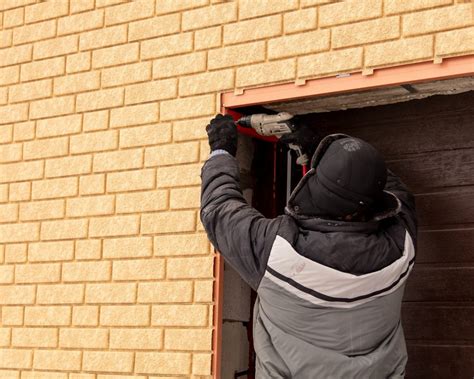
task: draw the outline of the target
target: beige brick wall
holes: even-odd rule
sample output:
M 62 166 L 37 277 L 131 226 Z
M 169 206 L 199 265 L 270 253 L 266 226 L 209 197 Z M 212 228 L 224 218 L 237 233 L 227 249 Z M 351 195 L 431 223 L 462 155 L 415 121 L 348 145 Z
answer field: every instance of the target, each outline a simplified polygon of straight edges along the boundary
M 473 4 L 465 0 L 135 0 L 0 0 L 0 378 L 166 378 L 204 378 L 210 376 L 213 303 L 213 254 L 198 219 L 200 168 L 208 153 L 204 125 L 218 109 L 218 92 L 388 66 L 474 53 Z

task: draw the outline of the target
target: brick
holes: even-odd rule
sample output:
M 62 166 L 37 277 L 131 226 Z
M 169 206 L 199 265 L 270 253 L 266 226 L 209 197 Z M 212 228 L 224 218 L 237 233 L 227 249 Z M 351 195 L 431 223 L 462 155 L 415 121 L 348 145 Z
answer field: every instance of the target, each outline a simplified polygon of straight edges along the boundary
M 32 42 L 54 37 L 56 32 L 56 25 L 54 20 L 50 20 L 52 21 L 48 21 L 31 25 L 27 25 L 16 28 L 13 31 L 13 44 L 16 45 Z
M 71 154 L 78 154 L 92 152 L 111 150 L 118 148 L 118 131 L 101 131 L 97 132 L 89 133 L 77 135 L 70 138 Z
M 64 77 L 56 78 L 54 82 L 54 95 L 62 95 L 76 93 L 93 90 L 96 90 L 100 88 L 100 74 L 96 71 L 92 71 L 94 72 L 81 73 L 69 75 Z
M 93 261 L 89 262 L 84 262 L 64 263 L 63 265 L 62 278 L 64 282 L 82 282 L 105 281 L 110 280 L 111 266 L 111 262 L 98 262 Z
M 209 118 L 205 117 L 207 118 L 193 119 L 191 120 L 177 121 L 173 123 L 173 137 L 174 141 L 179 142 L 207 138 L 207 134 L 205 130 L 206 125 L 209 123 Z
M 22 182 L 20 183 L 11 183 L 10 185 L 9 196 L 9 200 L 12 201 L 21 201 L 30 200 L 31 196 L 31 183 L 29 182 Z
M 138 127 L 130 128 L 120 130 L 120 147 L 133 147 L 151 145 L 155 145 L 166 142 L 170 142 L 171 138 L 171 124 L 167 123 L 162 124 Z
M 182 27 L 184 31 L 188 30 L 199 29 L 206 27 L 217 25 L 226 24 L 237 20 L 237 3 L 225 3 L 210 6 L 210 7 L 187 11 L 182 14 Z
M 362 48 L 353 48 L 351 49 L 346 49 L 338 51 L 334 51 L 302 57 L 298 59 L 298 77 L 318 76 L 336 73 L 356 71 L 362 67 Z
M 95 30 L 83 33 L 80 36 L 80 50 L 87 50 L 116 45 L 127 42 L 127 25 L 117 25 L 119 26 L 110 27 L 103 29 Z
M 0 146 L 0 162 L 2 163 L 20 161 L 22 158 L 22 144 L 18 143 L 17 144 L 1 145 Z
M 44 350 L 36 350 L 34 355 L 33 368 L 37 369 L 50 370 L 60 370 L 64 371 L 75 370 L 80 370 L 81 366 L 81 351 L 51 350 Z
M 55 97 L 51 99 L 42 100 L 38 100 L 30 103 L 30 119 L 44 118 L 70 114 L 74 112 L 74 96 L 63 96 L 61 97 Z
M 163 58 L 153 61 L 153 78 L 165 78 L 174 76 L 178 76 L 205 71 L 206 69 L 206 55 L 204 52 L 200 53 L 194 53 Z
M 192 257 L 190 258 L 175 258 L 167 260 L 167 277 L 172 279 L 189 278 L 213 278 L 213 257 Z
M 6 245 L 5 250 L 5 263 L 21 263 L 26 262 L 27 254 L 27 245 L 22 243 L 17 243 L 19 244 L 12 244 Z
M 137 299 L 139 303 L 167 303 L 192 302 L 192 292 L 193 290 L 191 281 L 172 281 L 170 282 L 164 282 L 142 283 L 138 283 L 138 297 Z
M 59 336 L 59 347 L 64 348 L 108 348 L 108 330 L 104 329 L 78 328 L 68 328 L 66 329 L 60 329 Z
M 84 114 L 84 118 L 83 125 L 84 131 L 103 130 L 108 128 L 109 118 L 109 111 L 105 110 L 101 111 L 87 113 Z
M 23 101 L 34 100 L 42 98 L 49 97 L 52 95 L 52 81 L 49 79 L 43 80 L 20 84 L 13 86 L 9 87 L 9 97 L 10 103 L 22 102 Z
M 179 34 L 162 37 L 143 41 L 141 45 L 141 59 L 146 59 L 155 58 L 185 53 L 192 51 L 193 47 L 193 38 L 192 33 L 182 33 L 184 34 Z
M 66 59 L 66 73 L 73 73 L 77 72 L 86 71 L 91 68 L 91 52 L 83 52 L 75 54 L 68 55 Z
M 5 369 L 11 368 L 22 369 L 32 368 L 31 367 L 33 355 L 33 351 L 22 349 L 17 349 L 8 348 L 4 349 L 0 349 L 0 362 L 2 362 L 2 368 Z
M 469 28 L 460 29 L 438 34 L 436 37 L 436 55 L 440 56 L 472 52 L 474 49 L 474 27 Z
M 286 13 L 284 15 L 284 30 L 286 34 L 301 32 L 316 29 L 317 23 L 317 8 L 309 8 Z
M 0 222 L 4 223 L 5 222 L 14 222 L 18 220 L 18 204 L 7 204 L 3 205 L 0 205 Z
M 202 281 L 195 281 L 194 292 L 194 302 L 212 302 L 213 300 L 213 296 L 214 284 L 212 280 L 204 280 Z
M 212 50 L 208 52 L 208 67 L 213 70 L 216 69 L 241 65 L 247 65 L 247 64 L 260 62 L 265 60 L 265 42 L 255 42 L 226 47 Z
M 27 120 L 28 116 L 28 104 L 18 104 L 16 105 L 11 105 L 0 107 L 0 124 L 4 124 L 9 123 L 23 121 Z M 4 134 L 8 133 L 8 138 L 4 138 L 4 142 L 10 142 L 12 135 L 12 127 L 7 125 L 8 126 L 2 126 L 2 129 L 5 128 Z
M 127 0 L 96 0 L 96 7 L 98 8 L 115 5 L 115 4 L 119 4 L 129 1 Z
M 191 366 L 191 355 L 188 353 L 166 352 L 138 352 L 136 355 L 135 370 L 139 373 L 164 374 L 189 374 Z
M 319 26 L 324 27 L 331 26 L 375 18 L 382 16 L 382 0 L 368 0 L 361 2 L 358 0 L 349 0 L 343 2 L 326 5 L 319 8 Z
M 2 315 L 1 319 L 2 325 L 7 326 L 18 326 L 23 324 L 23 309 L 25 309 L 21 306 L 2 306 Z
M 154 170 L 137 170 L 135 171 L 129 171 L 125 172 L 113 173 L 107 175 L 107 192 L 121 192 L 133 190 L 148 189 L 154 188 L 155 184 L 155 174 Z
M 211 373 L 211 369 L 212 355 L 210 354 L 193 354 L 193 356 L 192 373 L 196 375 L 210 375 Z
M 199 350 L 212 350 L 212 329 L 170 329 L 165 331 L 165 349 L 170 350 L 190 350 L 194 351 Z
M 6 30 L 6 28 L 10 28 L 22 25 L 24 21 L 24 8 L 18 8 L 7 11 L 4 12 L 3 26 Z
M 165 272 L 165 263 L 163 259 L 141 259 L 139 260 L 131 260 L 117 261 L 113 262 L 112 279 L 117 281 L 126 280 L 139 280 L 160 279 L 164 278 Z
M 13 125 L 1 125 L 0 129 L 0 142 L 3 143 L 11 142 L 13 138 Z M 0 114 L 3 116 L 9 116 L 9 110 L 12 109 L 16 109 L 16 108 L 9 107 L 7 108 L 3 107 L 5 108 L 0 108 Z M 3 122 L 1 121 L 0 121 L 0 125 Z
M 184 96 L 216 92 L 234 88 L 234 70 L 230 69 L 228 70 L 224 70 L 199 74 L 191 76 L 184 77 L 180 79 L 179 91 L 180 95 Z
M 134 303 L 136 298 L 136 283 L 102 283 L 100 284 L 87 284 L 86 286 L 85 303 Z
M 276 15 L 274 16 L 267 17 L 246 21 L 240 22 L 228 25 L 224 25 L 224 45 L 239 43 L 261 39 L 266 39 L 282 34 L 282 15 Z
M 78 51 L 78 36 L 65 36 L 67 37 L 57 38 L 50 40 L 38 42 L 34 45 L 33 54 L 33 59 L 40 59 L 47 58 L 69 54 L 74 53 Z
M 385 14 L 394 14 L 406 12 L 410 12 L 433 7 L 439 6 L 448 5 L 452 4 L 452 0 L 385 0 L 384 3 L 385 10 Z
M 3 30 L 5 31 L 0 31 L 0 48 L 10 47 L 12 44 L 12 31 L 10 30 Z
M 117 151 L 113 152 L 99 153 L 94 156 L 94 160 L 93 167 L 94 172 L 100 172 L 138 168 L 142 167 L 143 155 L 143 151 L 140 149 L 136 149 L 130 150 Z
M 268 15 L 274 13 L 281 13 L 290 10 L 296 9 L 298 6 L 298 0 L 292 0 L 273 2 L 269 2 L 246 0 L 242 0 L 239 4 L 239 19 L 244 19 L 263 16 Z
M 98 174 L 96 175 L 81 176 L 79 180 L 79 194 L 84 195 L 99 194 L 103 194 L 105 191 L 105 174 Z
M 102 196 L 91 196 L 76 198 L 68 199 L 66 207 L 66 216 L 71 217 L 91 216 L 98 215 L 106 215 L 114 213 L 114 196 L 108 195 L 104 195 Z
M 100 352 L 84 351 L 83 356 L 83 370 L 93 371 L 110 372 L 132 372 L 133 366 L 133 360 L 134 354 L 131 352 L 119 352 L 115 351 L 111 352 Z
M 146 81 L 151 79 L 151 72 L 152 66 L 151 62 L 143 62 L 122 66 L 109 68 L 102 71 L 101 82 L 103 87 L 109 87 L 123 85 L 137 82 L 141 82 Z
M 82 238 L 86 237 L 87 233 L 87 220 L 63 220 L 59 221 L 50 221 L 42 223 L 41 232 L 41 239 L 46 240 L 56 240 L 67 239 Z
M 3 284 L 10 284 L 14 282 L 14 266 L 12 265 L 4 265 L 0 266 L 0 283 Z M 1 337 L 0 336 L 0 340 L 1 341 Z M 0 345 L 1 345 L 1 343 L 0 341 Z
M 140 350 L 144 349 L 146 350 L 151 349 L 158 350 L 162 349 L 163 341 L 162 343 L 163 335 L 162 330 L 149 328 L 147 329 L 142 329 L 134 328 L 132 329 L 111 329 L 110 334 L 110 347 L 113 349 L 127 349 Z
M 77 178 L 61 178 L 59 179 L 51 179 L 36 181 L 33 182 L 32 189 L 32 199 L 47 199 L 52 198 L 73 196 L 77 195 Z
M 30 6 L 25 8 L 25 23 L 31 23 L 49 19 L 56 18 L 68 14 L 69 8 L 68 3 L 61 0 L 51 0 L 51 1 L 38 4 Z
M 12 346 L 19 347 L 57 347 L 57 330 L 49 328 L 12 328 Z
M 430 10 L 408 14 L 403 16 L 403 36 L 411 36 L 429 33 L 468 26 L 472 26 L 473 22 L 473 3 L 466 3 L 464 4 L 458 4 L 448 9 L 444 8 Z
M 113 109 L 111 112 L 110 126 L 113 128 L 120 127 L 137 125 L 150 123 L 157 122 L 159 117 L 159 113 L 158 104 L 154 103 L 144 104 L 136 105 Z
M 133 104 L 160 100 L 173 98 L 177 96 L 177 79 L 170 79 L 166 80 L 153 81 L 140 84 L 130 85 L 125 88 L 125 104 Z
M 9 192 L 7 184 L 3 184 L 1 185 L 0 186 L 0 202 L 4 203 L 8 201 L 9 197 L 8 191 Z M 0 248 L 0 262 L 2 261 L 1 256 L 2 258 L 2 248 Z
M 163 326 L 206 326 L 208 314 L 208 307 L 205 305 L 152 305 L 152 325 Z
M 0 376 L 3 377 L 11 379 L 20 379 L 20 372 L 22 371 L 12 370 L 8 370 L 0 369 Z
M 365 65 L 368 67 L 372 67 L 400 63 L 430 58 L 433 56 L 433 36 L 422 36 L 413 38 L 398 40 L 400 41 L 389 42 L 366 46 L 365 51 Z
M 24 64 L 21 68 L 21 81 L 27 81 L 63 75 L 65 71 L 65 64 L 64 57 L 56 57 L 58 58 L 53 58 Z
M 182 0 L 178 1 L 172 0 L 157 0 L 156 13 L 158 14 L 162 14 L 180 11 L 192 8 L 196 8 L 208 4 L 209 0 Z
M 237 69 L 236 86 L 248 86 L 265 83 L 275 82 L 293 79 L 295 76 L 296 65 L 294 59 L 283 60 L 277 61 L 246 66 Z
M 35 122 L 21 122 L 23 123 L 18 123 L 14 125 L 13 134 L 14 140 L 17 141 L 21 141 L 30 140 L 34 138 L 35 134 Z
M 164 101 L 160 105 L 160 110 L 161 120 L 164 121 L 176 119 L 190 118 L 211 115 L 215 112 L 215 100 L 214 95 L 202 95 L 200 96 Z
M 71 314 L 71 308 L 68 306 L 32 306 L 25 308 L 25 325 L 44 326 L 59 326 L 66 325 L 70 324 Z
M 145 326 L 149 324 L 150 312 L 149 306 L 143 305 L 127 305 L 123 306 L 102 306 L 100 316 L 100 324 L 106 326 Z
M 22 223 L 18 224 L 4 224 L 0 225 L 0 243 L 9 243 L 20 242 L 33 241 L 38 240 L 39 236 L 39 223 Z
M 15 283 L 41 283 L 58 282 L 60 279 L 60 265 L 55 263 L 49 264 L 39 264 L 16 265 L 15 270 Z
M 190 165 L 182 165 L 177 168 L 176 166 L 162 167 L 157 168 L 157 184 L 158 188 L 181 186 L 200 185 L 200 174 L 201 164 L 192 164 Z
M 8 89 L 6 88 L 0 88 L 0 104 L 4 105 L 8 103 Z
M 128 63 L 137 62 L 139 58 L 139 43 L 131 43 L 122 45 L 105 48 L 92 51 L 92 67 L 97 68 L 109 67 L 111 66 Z
M 202 50 L 209 49 L 221 46 L 222 42 L 222 29 L 221 25 L 216 27 L 213 27 L 205 29 L 197 30 L 195 33 L 194 40 L 195 50 Z
M 311 6 L 328 4 L 333 3 L 336 1 L 334 0 L 301 0 L 301 8 Z
M 124 194 L 117 195 L 116 212 L 119 213 L 137 213 L 163 210 L 167 208 L 168 200 L 168 196 L 167 191 L 154 191 L 150 192 L 143 192 Z
M 37 294 L 37 304 L 65 304 L 82 303 L 84 295 L 84 286 L 81 284 L 55 284 L 53 285 L 38 285 Z
M 71 14 L 78 13 L 93 9 L 95 4 L 95 0 L 80 0 L 82 1 L 77 1 L 70 3 L 70 10 Z
M 330 43 L 328 30 L 318 30 L 320 31 L 315 31 L 276 38 L 268 41 L 268 55 L 269 59 L 275 59 L 318 52 L 326 50 L 329 50 Z
M 46 177 L 52 177 L 63 176 L 76 175 L 87 174 L 91 172 L 91 162 L 92 158 L 88 155 L 81 155 L 81 156 L 58 158 L 59 159 L 51 159 L 46 161 Z
M 6 347 L 10 346 L 10 340 L 11 330 L 10 328 L 0 327 L 0 346 L 2 347 Z M 0 373 L 1 375 L 1 371 Z
M 183 142 L 185 143 L 163 145 L 147 148 L 145 151 L 145 166 L 149 167 L 152 166 L 160 166 L 176 164 L 198 162 L 199 146 L 198 142 Z
M 0 69 L 0 85 L 7 85 L 17 83 L 19 80 L 20 66 L 9 66 L 11 67 L 7 67 Z
M 24 143 L 23 154 L 25 160 L 32 159 L 36 159 L 54 157 L 66 155 L 68 154 L 68 141 L 67 137 L 59 137 L 57 138 L 45 139 L 26 142 Z
M 148 257 L 152 256 L 152 241 L 151 237 L 133 237 L 131 238 L 127 238 L 105 239 L 103 247 L 103 258 L 121 258 L 144 257 Z
M 67 373 L 58 373 L 60 372 L 55 373 L 46 371 L 43 372 L 39 371 L 23 371 L 22 374 L 22 379 L 66 379 L 68 378 Z
M 23 162 L 3 164 L 2 170 L 2 174 L 0 177 L 0 183 L 7 182 L 19 181 L 23 180 L 40 179 L 43 175 L 43 163 L 40 161 L 33 162 Z
M 88 239 L 90 240 L 76 240 L 75 258 L 76 260 L 93 259 L 101 259 L 101 240 L 94 240 Z
M 33 304 L 35 299 L 35 290 L 33 285 L 25 285 L 23 286 L 0 286 L 0 304 L 5 305 L 14 305 Z
M 36 136 L 40 138 L 47 137 L 61 136 L 73 134 L 80 132 L 81 128 L 82 118 L 80 114 L 71 115 L 58 117 L 40 120 L 37 121 L 36 132 Z
M 72 324 L 76 326 L 97 326 L 99 318 L 99 306 L 92 306 L 86 305 L 88 306 L 74 306 L 73 309 L 72 320 Z
M 24 221 L 25 220 L 29 221 L 38 220 L 52 219 L 63 218 L 64 214 L 64 200 L 47 200 L 45 201 L 38 201 L 23 203 L 20 204 L 20 220 Z
M 132 215 L 128 216 L 116 216 L 108 217 L 94 218 L 90 220 L 89 231 L 89 235 L 92 237 L 113 236 L 117 236 L 138 234 L 139 230 L 139 217 L 136 215 Z
M 125 4 L 112 7 L 106 9 L 105 17 L 105 21 L 106 25 L 113 25 L 121 23 L 128 22 L 145 18 L 153 16 L 154 12 L 155 4 L 155 0 L 137 0 L 134 2 Z
M 143 214 L 141 220 L 141 232 L 146 234 L 153 233 L 167 233 L 180 232 L 193 231 L 195 227 L 195 211 L 175 211 L 173 212 L 164 212 Z
M 21 46 L 8 48 L 0 50 L 0 67 L 13 65 L 30 61 L 32 58 L 32 45 L 24 45 L 26 46 Z
M 173 209 L 199 208 L 200 204 L 200 198 L 201 190 L 198 186 L 193 188 L 185 188 L 175 189 L 171 190 L 170 197 L 170 208 Z
M 131 23 L 129 25 L 129 41 L 134 41 L 138 40 L 151 38 L 171 34 L 179 33 L 180 29 L 180 14 L 172 14 L 159 17 L 154 17 L 150 19 Z

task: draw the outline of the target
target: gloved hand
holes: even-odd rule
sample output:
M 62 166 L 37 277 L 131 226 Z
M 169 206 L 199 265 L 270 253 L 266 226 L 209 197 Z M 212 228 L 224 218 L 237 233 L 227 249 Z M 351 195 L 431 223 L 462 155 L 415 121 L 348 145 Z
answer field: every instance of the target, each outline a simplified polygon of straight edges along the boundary
M 213 118 L 207 126 L 206 129 L 208 136 L 211 152 L 218 149 L 222 149 L 225 150 L 235 157 L 237 149 L 237 128 L 231 116 L 227 115 L 217 114 L 215 118 Z
M 282 136 L 279 141 L 286 144 L 293 144 L 297 145 L 301 147 L 303 153 L 307 155 L 310 160 L 323 136 L 316 129 L 308 126 L 306 124 L 299 122 L 295 117 L 294 122 L 295 120 L 296 129 L 294 132 Z

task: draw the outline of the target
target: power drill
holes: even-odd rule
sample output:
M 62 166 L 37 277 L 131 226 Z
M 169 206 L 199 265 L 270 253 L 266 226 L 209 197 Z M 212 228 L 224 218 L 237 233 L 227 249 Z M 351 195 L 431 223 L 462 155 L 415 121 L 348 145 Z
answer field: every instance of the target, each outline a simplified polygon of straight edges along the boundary
M 237 124 L 243 127 L 252 128 L 259 134 L 263 136 L 275 136 L 279 138 L 284 135 L 294 132 L 298 127 L 293 120 L 293 115 L 287 112 L 282 112 L 273 115 L 263 114 L 255 114 L 243 117 L 238 120 Z M 301 146 L 292 143 L 288 144 L 289 148 L 295 151 L 297 155 L 296 163 L 303 167 L 303 175 L 306 173 L 308 160 L 307 155 L 302 152 Z

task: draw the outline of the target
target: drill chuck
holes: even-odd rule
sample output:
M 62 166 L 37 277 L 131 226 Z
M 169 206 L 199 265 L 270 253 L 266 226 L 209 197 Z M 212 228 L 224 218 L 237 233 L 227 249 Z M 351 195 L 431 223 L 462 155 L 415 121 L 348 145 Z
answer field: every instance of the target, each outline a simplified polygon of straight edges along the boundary
M 243 127 L 249 127 L 253 128 L 256 132 L 263 136 L 274 136 L 281 137 L 282 135 L 291 133 L 293 130 L 293 125 L 290 120 L 294 116 L 286 112 L 282 112 L 273 115 L 261 114 L 255 114 L 243 117 L 236 122 Z

